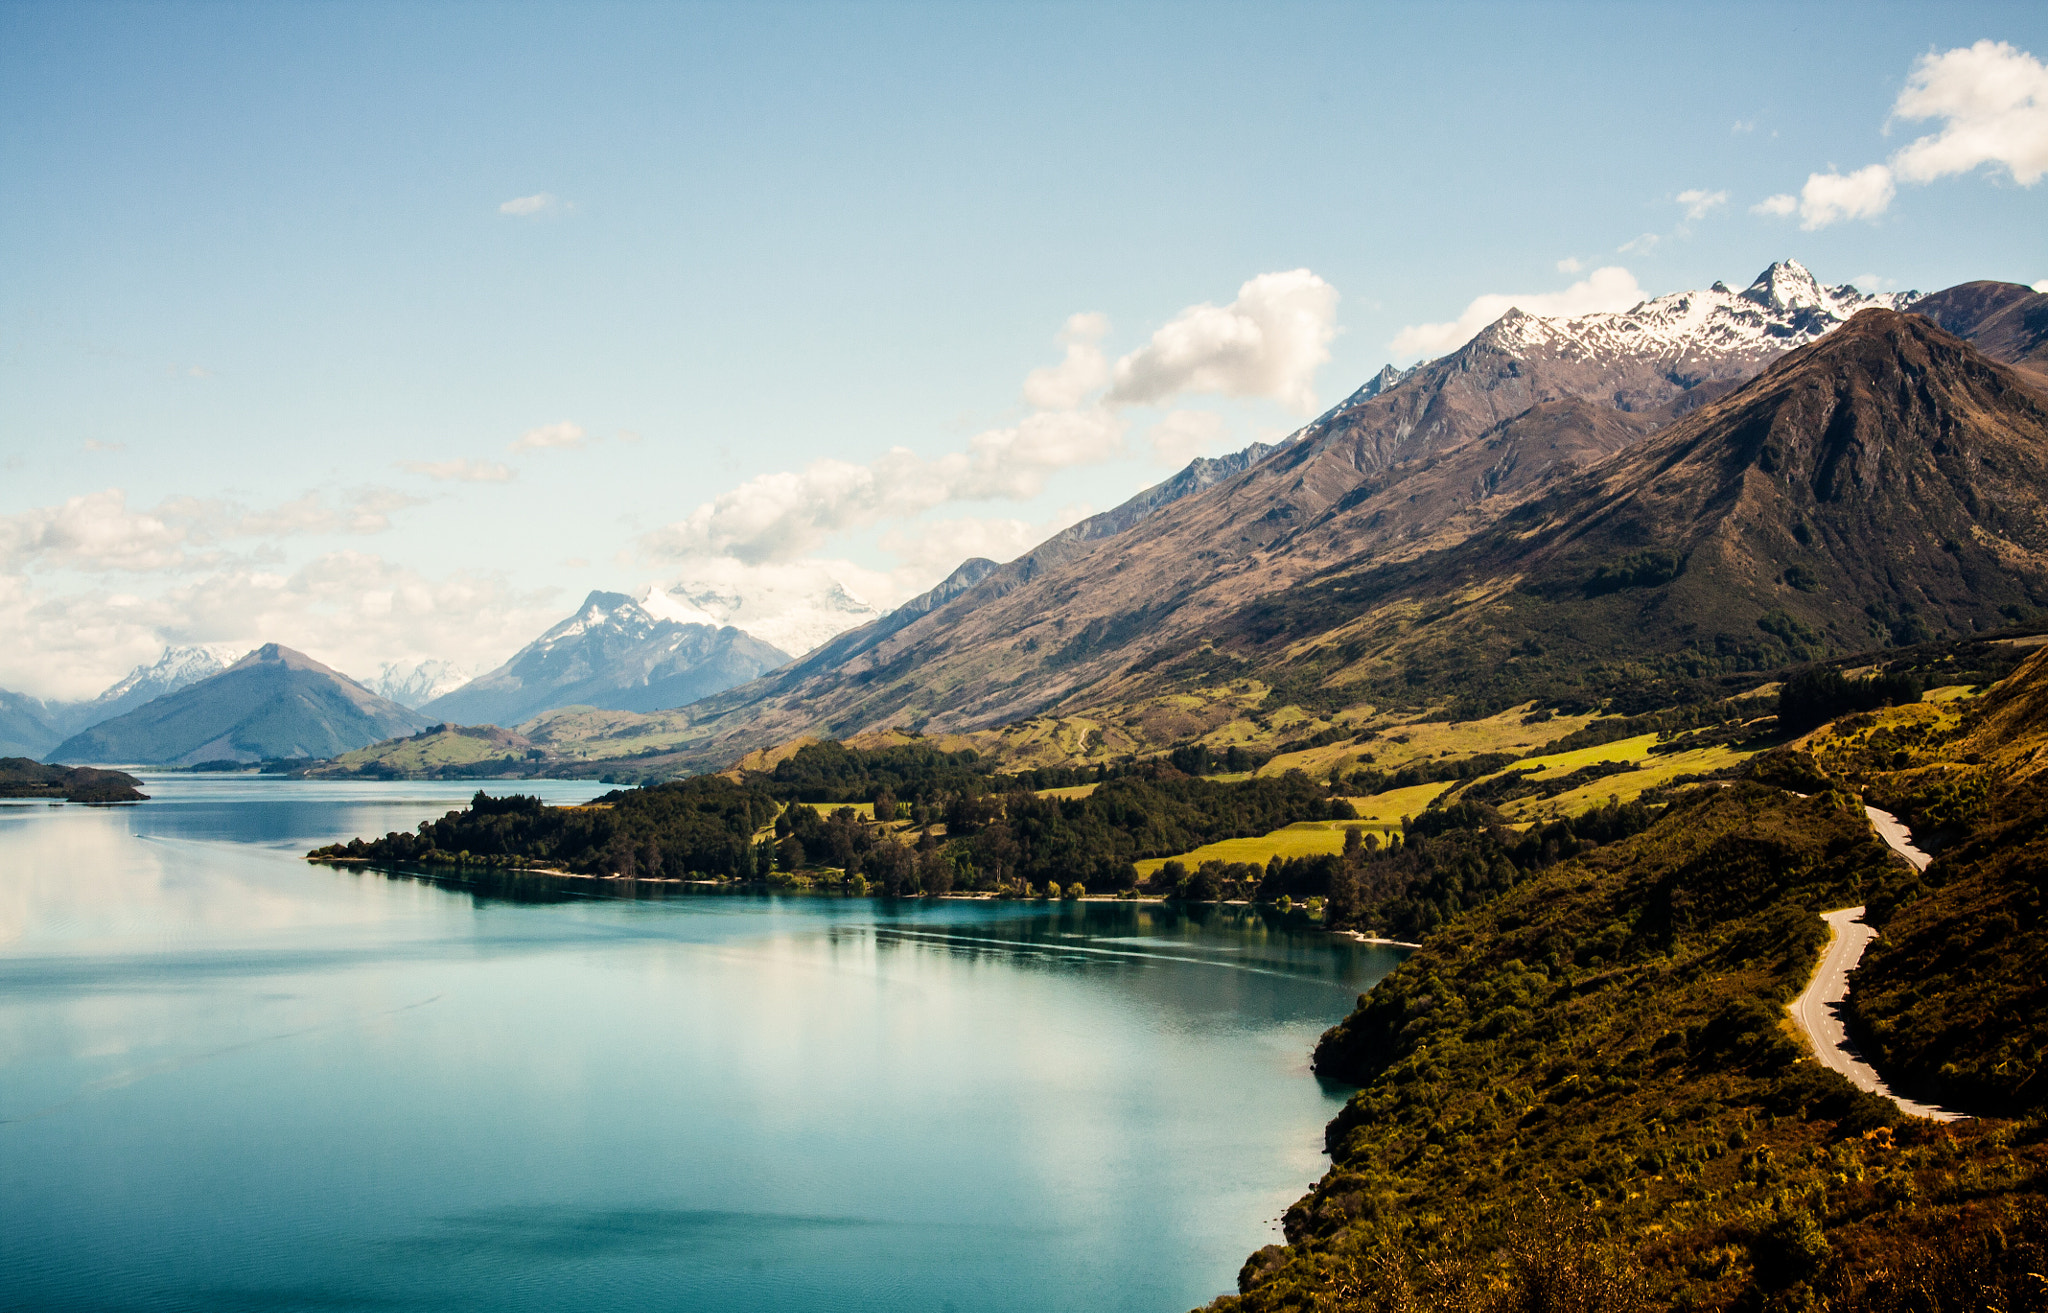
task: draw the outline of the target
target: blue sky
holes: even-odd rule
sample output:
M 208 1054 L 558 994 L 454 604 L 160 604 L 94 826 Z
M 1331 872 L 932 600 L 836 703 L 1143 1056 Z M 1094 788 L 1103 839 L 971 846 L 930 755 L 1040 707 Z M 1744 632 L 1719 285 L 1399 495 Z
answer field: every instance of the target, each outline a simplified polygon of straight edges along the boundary
M 2048 279 L 2048 189 L 1998 161 L 1917 180 L 1902 161 L 1887 206 L 1813 227 L 1752 207 L 1889 159 L 1942 122 L 1891 118 L 1917 59 L 1989 40 L 2048 58 L 2048 8 L 1963 4 L 1761 6 L 3 5 L 0 17 L 0 625 L 0 685 L 47 696 L 87 696 L 168 642 L 288 642 L 359 676 L 419 656 L 493 665 L 594 589 L 692 581 L 746 594 L 742 623 L 796 607 L 826 574 L 886 607 L 975 551 L 1005 557 L 1083 511 L 1109 507 L 1188 458 L 1287 433 L 1391 360 L 1403 329 L 1455 321 L 1477 296 L 1562 294 L 1600 268 L 1624 269 L 1646 295 L 1750 277 L 1776 257 L 1797 256 L 1826 281 L 1931 290 L 1970 278 Z M 1264 362 L 1202 363 L 1204 331 L 1286 321 L 1292 345 Z

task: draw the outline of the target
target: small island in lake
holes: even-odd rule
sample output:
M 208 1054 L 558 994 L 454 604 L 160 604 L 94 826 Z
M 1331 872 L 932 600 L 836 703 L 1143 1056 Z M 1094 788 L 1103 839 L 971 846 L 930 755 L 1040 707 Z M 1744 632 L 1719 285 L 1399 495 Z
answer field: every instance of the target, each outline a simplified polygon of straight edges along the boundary
M 0 758 L 0 798 L 43 798 L 85 803 L 113 803 L 146 801 L 148 797 L 140 791 L 141 780 L 124 772 L 87 767 L 70 767 L 46 764 L 22 757 Z

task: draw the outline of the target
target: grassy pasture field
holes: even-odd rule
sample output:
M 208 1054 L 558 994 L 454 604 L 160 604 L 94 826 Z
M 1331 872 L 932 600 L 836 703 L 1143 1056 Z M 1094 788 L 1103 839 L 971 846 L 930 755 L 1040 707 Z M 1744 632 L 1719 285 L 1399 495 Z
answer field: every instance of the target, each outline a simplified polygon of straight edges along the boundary
M 1390 791 L 1376 796 L 1350 799 L 1360 816 L 1354 820 L 1299 822 L 1264 835 L 1224 840 L 1197 848 L 1184 855 L 1141 860 L 1135 864 L 1141 878 L 1149 876 L 1168 860 L 1177 860 L 1192 868 L 1212 859 L 1228 863 L 1252 862 L 1263 865 L 1274 856 L 1284 858 L 1341 853 L 1347 828 L 1356 827 L 1372 832 L 1399 831 L 1403 817 L 1421 812 L 1431 800 L 1451 786 L 1443 782 Z

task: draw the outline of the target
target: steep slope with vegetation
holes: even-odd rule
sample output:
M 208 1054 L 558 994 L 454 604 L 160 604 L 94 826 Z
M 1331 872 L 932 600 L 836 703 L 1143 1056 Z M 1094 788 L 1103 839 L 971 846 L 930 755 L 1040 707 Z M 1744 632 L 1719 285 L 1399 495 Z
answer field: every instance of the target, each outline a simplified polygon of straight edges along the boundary
M 1553 868 L 1454 922 L 1378 986 L 1317 1049 L 1318 1071 L 1363 1085 L 1331 1128 L 1332 1170 L 1285 1218 L 1289 1242 L 1248 1261 L 1233 1309 L 1973 1308 L 1995 1289 L 2030 1300 L 2040 1256 L 2048 1156 L 2038 1134 L 2011 1127 L 1906 1125 L 1890 1102 L 1865 1095 L 1804 1057 L 1785 1027 L 1783 1006 L 1807 980 L 1827 935 L 1818 910 L 1890 897 L 1908 877 L 1870 834 L 1856 800 L 1836 791 L 1805 798 L 1759 784 L 1696 791 L 1641 835 Z
M 2048 656 L 2043 646 L 2013 675 L 1980 699 L 1851 715 L 1810 737 L 1814 764 L 1910 821 L 1921 844 L 1937 850 L 1923 877 L 1869 913 L 1881 934 L 1853 979 L 1850 1007 L 1865 1043 L 1895 1085 L 1908 1093 L 1977 1111 L 2012 1116 L 2036 1114 L 2048 1104 L 2048 928 Z

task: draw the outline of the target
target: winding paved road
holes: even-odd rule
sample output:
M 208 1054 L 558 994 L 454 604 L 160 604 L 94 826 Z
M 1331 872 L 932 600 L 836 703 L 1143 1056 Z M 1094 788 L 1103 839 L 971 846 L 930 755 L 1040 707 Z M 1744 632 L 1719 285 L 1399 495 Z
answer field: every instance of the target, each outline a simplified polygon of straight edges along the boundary
M 1849 988 L 1848 978 L 1877 932 L 1860 921 L 1865 907 L 1856 906 L 1823 913 L 1833 935 L 1811 982 L 1790 1009 L 1818 1060 L 1862 1089 L 1890 1099 L 1909 1115 L 1940 1121 L 1961 1120 L 1964 1114 L 1907 1099 L 1894 1092 L 1864 1058 L 1845 1028 L 1845 1004 Z M 1912 844 L 1907 828 L 1888 812 L 1866 807 L 1871 823 L 1881 838 L 1918 870 L 1924 870 L 1931 858 Z

